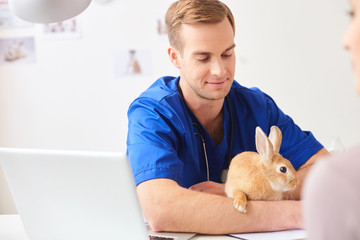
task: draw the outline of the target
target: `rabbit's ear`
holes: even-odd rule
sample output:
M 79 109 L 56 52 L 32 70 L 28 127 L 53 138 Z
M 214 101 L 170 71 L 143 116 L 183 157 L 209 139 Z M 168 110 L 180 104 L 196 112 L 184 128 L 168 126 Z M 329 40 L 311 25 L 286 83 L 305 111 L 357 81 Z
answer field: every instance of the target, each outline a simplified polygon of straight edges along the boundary
M 273 146 L 274 151 L 278 153 L 279 152 L 282 140 L 282 134 L 280 129 L 276 126 L 272 126 L 270 130 L 269 138 Z
M 269 139 L 260 127 L 256 127 L 256 137 L 255 135 L 256 141 L 256 147 L 257 151 L 260 155 L 263 160 L 264 160 L 269 164 L 272 156 L 274 155 L 274 151 L 273 146 Z

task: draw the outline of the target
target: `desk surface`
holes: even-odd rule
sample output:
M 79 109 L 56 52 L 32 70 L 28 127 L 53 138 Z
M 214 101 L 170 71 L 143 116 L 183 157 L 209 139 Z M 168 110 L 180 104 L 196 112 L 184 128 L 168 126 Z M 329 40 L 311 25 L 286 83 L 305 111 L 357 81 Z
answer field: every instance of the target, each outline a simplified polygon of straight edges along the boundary
M 3 240 L 29 240 L 26 235 L 20 218 L 19 215 L 0 215 L 0 239 Z M 201 235 L 199 234 L 190 239 L 192 240 L 224 240 L 235 239 L 229 236 L 221 236 Z M 258 239 L 260 238 L 255 238 Z
M 29 240 L 26 235 L 20 217 L 17 215 L 0 215 L 0 239 L 13 240 Z M 192 240 L 224 240 L 235 239 L 228 236 L 213 236 L 197 235 L 192 238 Z

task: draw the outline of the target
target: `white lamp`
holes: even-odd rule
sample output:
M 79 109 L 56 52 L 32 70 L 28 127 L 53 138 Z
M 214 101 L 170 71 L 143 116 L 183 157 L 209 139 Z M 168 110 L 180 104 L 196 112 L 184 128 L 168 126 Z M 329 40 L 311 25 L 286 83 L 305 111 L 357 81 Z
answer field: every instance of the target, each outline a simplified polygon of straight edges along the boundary
M 10 9 L 16 16 L 26 21 L 37 23 L 47 23 L 60 22 L 73 17 L 79 14 L 87 8 L 92 0 L 8 0 Z

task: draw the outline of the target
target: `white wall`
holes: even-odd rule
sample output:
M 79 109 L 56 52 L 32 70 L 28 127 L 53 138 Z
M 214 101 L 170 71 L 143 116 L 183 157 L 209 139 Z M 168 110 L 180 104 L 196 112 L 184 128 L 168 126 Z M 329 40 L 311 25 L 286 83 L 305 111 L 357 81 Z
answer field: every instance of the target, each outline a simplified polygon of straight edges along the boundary
M 71 40 L 67 39 L 53 40 L 44 39 L 41 34 L 43 26 L 38 24 L 30 29 L 24 29 L 2 32 L 8 36 L 28 35 L 35 37 L 37 57 L 37 64 L 4 66 L 0 67 L 1 88 L 0 102 L 1 118 L 0 130 L 1 134 L 0 141 L 1 146 L 92 150 L 125 150 L 125 141 L 127 130 L 127 122 L 126 111 L 129 104 L 136 96 L 160 74 L 176 74 L 167 60 L 166 51 L 167 42 L 165 38 L 160 39 L 155 35 L 156 25 L 156 17 L 161 9 L 154 8 L 153 3 L 166 9 L 169 3 L 161 4 L 161 1 L 140 1 L 144 7 L 138 8 L 139 1 L 122 1 L 114 0 L 104 4 L 92 3 L 88 9 L 77 18 L 81 26 L 82 38 Z M 115 78 L 114 54 L 117 50 L 130 48 L 154 50 L 153 58 L 154 74 L 145 77 Z M 146 13 L 145 9 L 153 9 Z
M 82 38 L 71 40 L 48 40 L 41 37 L 42 25 L 37 24 L 32 28 L 0 30 L 0 37 L 33 36 L 35 40 L 37 57 L 37 64 L 0 66 L 0 146 L 111 151 L 126 151 L 127 120 L 126 113 L 129 104 L 142 91 L 160 75 L 177 75 L 177 71 L 169 62 L 166 54 L 167 40 L 156 35 L 156 18 L 164 12 L 172 1 L 166 0 L 147 1 L 143 0 L 125 1 L 113 0 L 104 4 L 93 2 L 88 9 L 77 18 L 81 26 Z M 341 48 L 341 39 L 349 20 L 345 13 L 349 8 L 347 0 L 226 0 L 236 18 L 236 42 L 237 66 L 236 79 L 245 86 L 256 86 L 271 95 L 282 109 L 288 114 L 304 129 L 311 130 L 323 144 L 328 145 L 334 136 L 340 136 L 345 146 L 349 147 L 359 143 L 360 102 L 353 89 L 353 77 L 350 67 L 350 56 Z M 152 74 L 140 77 L 115 78 L 114 53 L 120 49 L 152 49 Z

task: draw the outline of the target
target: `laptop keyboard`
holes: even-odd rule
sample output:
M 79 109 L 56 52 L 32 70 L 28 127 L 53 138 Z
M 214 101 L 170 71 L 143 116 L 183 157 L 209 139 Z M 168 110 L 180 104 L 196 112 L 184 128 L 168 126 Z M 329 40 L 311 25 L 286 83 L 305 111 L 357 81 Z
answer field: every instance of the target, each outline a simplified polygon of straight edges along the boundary
M 174 238 L 165 237 L 153 236 L 149 235 L 151 236 L 149 236 L 150 240 L 174 240 Z

